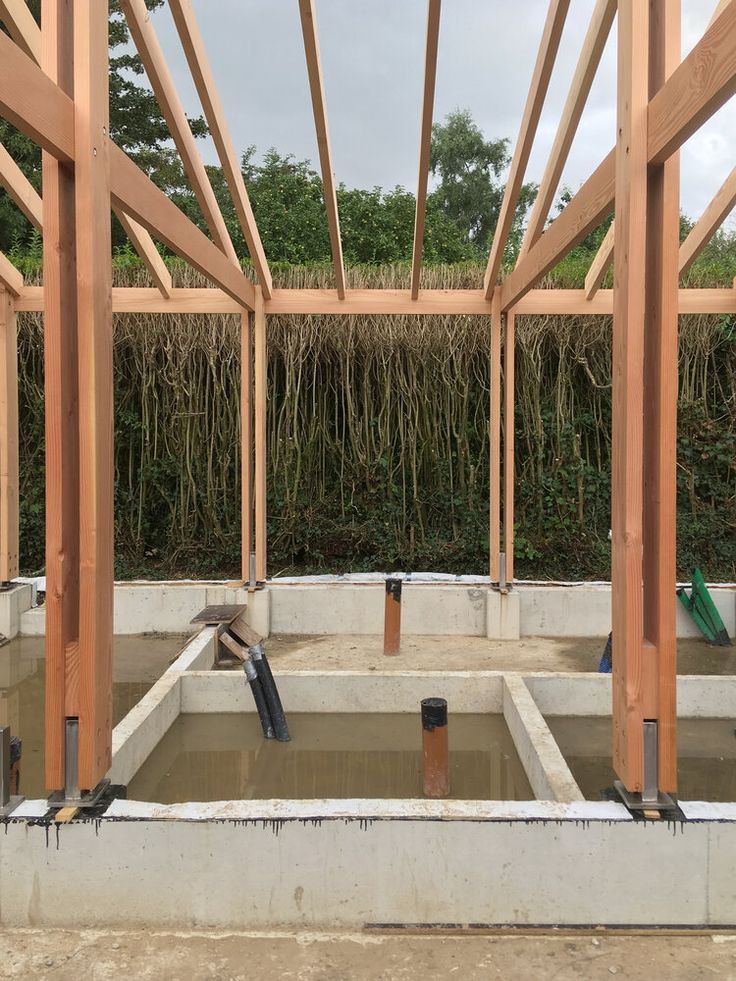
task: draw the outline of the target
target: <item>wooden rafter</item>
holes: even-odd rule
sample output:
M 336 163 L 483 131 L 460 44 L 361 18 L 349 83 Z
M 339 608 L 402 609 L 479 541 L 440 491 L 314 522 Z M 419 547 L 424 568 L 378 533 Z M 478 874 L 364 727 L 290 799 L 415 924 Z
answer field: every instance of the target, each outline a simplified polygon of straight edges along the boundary
M 542 234 L 583 112 L 615 17 L 618 0 L 597 0 L 562 114 L 546 168 L 529 219 L 519 255 L 523 256 Z
M 412 299 L 418 299 L 423 252 L 432 130 L 439 36 L 441 5 L 441 0 L 429 0 L 425 52 L 425 66 L 419 164 L 414 231 L 411 288 Z
M 684 275 L 689 269 L 720 226 L 736 205 L 736 167 L 735 167 L 705 210 L 680 247 L 679 254 L 679 269 L 680 275 Z
M 19 295 L 23 290 L 24 282 L 22 274 L 4 253 L 0 252 L 0 287 L 2 287 L 15 297 Z
M 120 0 L 120 5 L 125 15 L 130 31 L 156 97 L 182 161 L 186 173 L 201 209 L 205 221 L 216 244 L 231 261 L 240 268 L 239 262 L 195 141 L 193 134 L 145 4 L 144 0 Z
M 190 0 L 170 0 L 170 7 L 200 100 L 211 135 L 217 151 L 259 284 L 266 299 L 270 298 L 272 289 L 272 278 L 248 195 L 243 176 L 211 69 L 204 44 Z
M 585 279 L 585 295 L 588 300 L 592 299 L 600 287 L 613 259 L 615 232 L 615 221 L 612 221 L 606 233 L 592 262 Z
M 299 0 L 299 5 L 307 68 L 320 161 L 324 200 L 327 216 L 333 263 L 338 297 L 343 300 L 346 287 L 338 209 L 327 118 L 326 103 L 320 57 L 314 4 L 314 0 Z
M 4 24 L 15 43 L 30 57 L 37 63 L 40 63 L 41 51 L 41 35 L 38 27 L 25 0 L 0 0 L 0 20 Z
M 171 295 L 172 285 L 171 275 L 163 259 L 156 248 L 148 231 L 118 208 L 115 212 L 122 227 L 162 295 L 167 298 Z
M 528 162 L 548 88 L 569 6 L 569 0 L 550 0 L 547 16 L 518 137 L 491 248 L 484 281 L 485 294 L 489 300 L 495 289 L 509 235 L 511 230 Z
M 40 196 L 15 162 L 4 146 L 0 145 L 0 183 L 26 217 L 38 231 L 42 230 L 43 220 L 42 205 Z

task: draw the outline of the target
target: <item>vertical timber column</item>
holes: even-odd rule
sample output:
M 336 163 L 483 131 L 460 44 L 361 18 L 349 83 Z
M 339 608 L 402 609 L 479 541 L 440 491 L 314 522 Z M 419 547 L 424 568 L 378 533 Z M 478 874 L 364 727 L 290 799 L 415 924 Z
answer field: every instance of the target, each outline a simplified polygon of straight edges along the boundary
M 0 582 L 11 582 L 18 574 L 19 528 L 18 497 L 18 381 L 17 358 L 17 319 L 12 296 L 0 287 Z
M 640 792 L 643 788 L 643 722 L 653 707 L 648 705 L 643 644 L 642 543 L 643 382 L 647 192 L 647 149 L 649 0 L 620 0 L 618 10 L 618 87 L 615 197 L 616 203 L 616 240 L 614 274 L 612 456 L 612 624 L 614 651 L 613 666 L 613 767 L 629 791 Z
M 498 583 L 500 576 L 500 507 L 501 485 L 501 355 L 502 320 L 500 289 L 495 289 L 491 306 L 490 370 L 489 463 L 490 491 L 490 521 L 489 534 L 490 556 L 490 583 Z
M 250 312 L 242 312 L 241 317 L 241 506 L 242 510 L 241 527 L 241 577 L 243 582 L 251 585 L 251 555 L 253 547 L 253 396 L 252 338 L 251 317 Z
M 80 789 L 94 788 L 111 764 L 112 717 L 113 549 L 113 408 L 110 187 L 109 182 L 108 5 L 97 0 L 74 0 L 75 197 L 76 213 L 80 468 L 80 627 L 79 650 L 80 678 L 78 773 Z
M 658 776 L 659 791 L 677 793 L 676 720 L 676 454 L 678 371 L 678 322 L 680 173 L 678 152 L 662 164 L 649 166 L 647 219 L 646 312 L 644 339 L 644 406 L 643 563 L 645 656 L 656 656 L 656 701 Z M 681 62 L 680 0 L 650 0 L 649 99 L 653 97 Z
M 255 380 L 255 569 L 256 582 L 264 582 L 266 578 L 267 564 L 267 519 L 266 502 L 267 482 L 266 459 L 267 387 L 267 360 L 266 321 L 262 293 L 260 287 L 256 287 L 254 318 Z
M 50 153 L 42 152 L 43 213 L 44 334 L 46 481 L 46 586 L 45 776 L 47 789 L 60 790 L 65 786 L 65 717 L 79 715 L 78 692 L 79 614 L 79 490 L 75 206 L 73 167 L 60 164 Z M 72 0 L 42 0 L 42 68 L 68 95 L 73 96 L 73 75 Z
M 507 583 L 512 583 L 514 578 L 514 534 L 515 474 L 515 315 L 513 311 L 507 311 L 504 347 L 504 525 L 505 576 Z

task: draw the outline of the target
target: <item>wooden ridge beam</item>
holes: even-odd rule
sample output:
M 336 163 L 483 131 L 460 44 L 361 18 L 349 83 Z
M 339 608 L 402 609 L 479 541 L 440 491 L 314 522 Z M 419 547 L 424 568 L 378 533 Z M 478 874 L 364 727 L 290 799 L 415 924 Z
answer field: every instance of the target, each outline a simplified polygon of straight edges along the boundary
M 709 204 L 680 247 L 679 252 L 679 272 L 682 276 L 687 272 L 717 230 L 736 205 L 736 167 L 735 167 Z
M 583 45 L 544 174 L 529 219 L 519 255 L 520 259 L 535 244 L 543 232 L 571 147 L 609 36 L 617 8 L 617 0 L 597 0 Z
M 606 233 L 592 262 L 585 279 L 585 293 L 586 299 L 591 300 L 600 287 L 613 259 L 615 239 L 615 221 L 612 221 Z
M 0 252 L 0 288 L 4 288 L 14 297 L 19 296 L 24 287 L 24 280 L 22 274 L 4 253 Z
M 324 201 L 326 210 L 337 293 L 340 299 L 344 299 L 346 287 L 339 218 L 327 118 L 326 103 L 320 57 L 314 5 L 314 0 L 299 0 L 299 6 L 310 90 L 320 161 Z
M 698 42 L 648 104 L 648 163 L 661 162 L 674 152 L 722 105 L 736 92 L 736 3 L 731 2 L 713 22 Z M 503 283 L 503 309 L 511 307 L 569 252 L 579 241 L 611 212 L 615 196 L 615 153 L 611 151 L 566 207 Z
M 37 230 L 42 231 L 43 213 L 41 197 L 21 170 L 4 146 L 0 145 L 0 183 L 21 211 Z
M 120 0 L 120 5 L 154 93 L 178 151 L 193 191 L 201 209 L 206 224 L 218 248 L 240 269 L 240 265 L 199 152 L 182 104 L 159 42 L 144 0 Z
M 491 248 L 484 280 L 484 287 L 487 299 L 491 298 L 496 286 L 507 242 L 512 226 L 528 162 L 548 88 L 569 6 L 570 0 L 550 0 L 547 16 L 518 137 Z
M 224 111 L 214 79 L 205 47 L 190 0 L 170 0 L 170 7 L 216 150 L 218 154 L 254 269 L 265 299 L 269 299 L 273 288 L 272 278 L 243 177 L 241 168 L 230 133 Z
M 428 0 L 428 7 L 425 52 L 425 65 L 419 163 L 414 230 L 411 282 L 411 295 L 414 300 L 418 299 L 423 254 L 431 144 L 433 113 L 436 79 L 441 6 L 441 0 Z

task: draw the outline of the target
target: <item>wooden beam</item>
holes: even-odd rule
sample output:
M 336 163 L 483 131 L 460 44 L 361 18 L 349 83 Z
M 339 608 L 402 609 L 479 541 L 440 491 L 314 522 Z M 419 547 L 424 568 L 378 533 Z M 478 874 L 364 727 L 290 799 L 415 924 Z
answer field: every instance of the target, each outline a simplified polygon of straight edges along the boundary
M 40 64 L 41 52 L 41 37 L 40 30 L 25 0 L 0 0 L 0 18 L 14 42 L 20 47 L 22 51 L 36 62 Z
M 116 209 L 116 214 L 124 231 L 130 240 L 135 250 L 142 260 L 162 296 L 168 299 L 171 295 L 172 287 L 171 275 L 165 263 L 147 230 L 126 215 L 120 209 Z
M 591 301 L 600 287 L 613 259 L 615 235 L 615 221 L 612 221 L 591 264 L 585 279 L 585 298 Z
M 250 313 L 241 313 L 241 513 L 241 577 L 244 583 L 254 586 L 256 582 L 251 582 L 251 555 L 253 551 L 253 335 Z
M 501 481 L 501 341 L 503 328 L 500 297 L 497 292 L 493 297 L 490 324 L 490 398 L 489 443 L 490 525 L 489 532 L 490 554 L 490 581 L 498 584 L 500 572 L 500 515 Z
M 19 575 L 19 513 L 18 502 L 19 488 L 18 427 L 18 374 L 17 351 L 17 325 L 12 295 L 0 288 L 0 582 L 8 583 Z
M 520 259 L 535 244 L 543 232 L 584 109 L 611 30 L 617 7 L 617 0 L 597 0 L 579 58 L 548 161 L 529 219 L 519 255 Z
M 725 9 L 733 0 L 719 0 L 709 23 L 710 27 Z
M 79 407 L 79 459 L 80 569 L 78 782 L 81 789 L 93 789 L 110 767 L 112 738 L 112 681 L 114 504 L 112 311 L 108 75 L 108 8 L 97 0 L 73 0 L 74 45 L 75 177 Z
M 144 0 L 120 0 L 120 6 L 125 16 L 133 39 L 153 90 L 181 158 L 186 173 L 203 215 L 206 224 L 218 248 L 240 269 L 240 265 L 201 158 L 182 104 L 159 42 Z
M 418 299 L 424 242 L 427 194 L 430 160 L 433 111 L 435 92 L 441 8 L 441 0 L 428 0 L 428 9 L 425 51 L 425 66 L 418 180 L 416 202 L 411 283 L 411 296 L 413 300 Z
M 657 723 L 658 747 L 658 785 L 661 792 L 677 793 L 676 690 L 676 534 L 678 355 L 678 319 L 680 166 L 678 153 L 673 155 L 664 163 L 648 167 L 646 235 L 647 241 L 644 335 L 643 538 L 643 621 L 644 657 L 651 661 L 645 668 L 645 683 L 653 688 Z M 681 58 L 680 0 L 650 0 L 649 93 L 650 100 L 677 68 Z
M 65 784 L 65 718 L 79 716 L 78 692 L 79 668 L 79 423 L 77 347 L 77 305 L 74 168 L 60 163 L 51 152 L 42 152 L 42 184 L 45 197 L 43 245 L 45 434 L 46 517 L 45 734 L 45 777 L 48 790 L 61 790 Z M 72 0 L 42 0 L 42 69 L 66 93 L 73 92 Z
M 23 277 L 21 273 L 17 268 L 7 257 L 4 253 L 0 252 L 0 287 L 8 291 L 11 295 L 15 297 L 19 295 L 23 289 L 24 285 Z
M 227 124 L 226 118 L 214 80 L 204 44 L 190 0 L 170 0 L 170 7 L 205 115 L 210 132 L 218 154 L 257 278 L 265 299 L 269 299 L 273 288 L 271 275 L 244 181 L 242 171 Z
M 512 226 L 528 162 L 548 88 L 569 6 L 569 0 L 550 0 L 547 16 L 518 137 L 491 248 L 484 281 L 485 294 L 489 300 L 495 289 L 508 239 Z
M 37 230 L 41 231 L 43 222 L 42 201 L 38 193 L 10 155 L 4 146 L 0 145 L 0 183 L 22 212 Z
M 133 217 L 177 254 L 186 260 L 246 308 L 252 309 L 255 301 L 254 286 L 243 274 L 189 219 L 137 166 L 123 151 L 111 142 L 110 147 L 110 175 L 113 200 L 127 215 Z
M 733 209 L 736 204 L 736 166 L 731 172 L 698 221 L 691 230 L 679 249 L 679 270 L 680 276 L 686 274 L 716 231 Z
M 506 581 L 511 584 L 514 579 L 514 521 L 515 499 L 515 311 L 509 311 L 506 315 L 506 326 L 504 342 L 504 508 L 503 519 L 505 566 Z
M 327 217 L 337 292 L 339 298 L 344 299 L 346 287 L 336 191 L 332 161 L 325 99 L 314 6 L 314 0 L 299 0 L 299 6 L 312 105 L 320 160 L 324 199 Z
M 650 163 L 661 162 L 678 149 L 736 90 L 736 3 L 730 3 L 650 102 L 648 113 L 648 157 Z M 581 239 L 610 213 L 615 195 L 615 159 L 612 150 L 529 252 L 519 263 L 503 284 L 503 309 L 511 307 L 572 249 Z
M 264 582 L 267 574 L 267 372 L 267 352 L 266 317 L 260 290 L 257 289 L 254 317 L 255 375 L 255 514 L 255 576 L 257 582 Z

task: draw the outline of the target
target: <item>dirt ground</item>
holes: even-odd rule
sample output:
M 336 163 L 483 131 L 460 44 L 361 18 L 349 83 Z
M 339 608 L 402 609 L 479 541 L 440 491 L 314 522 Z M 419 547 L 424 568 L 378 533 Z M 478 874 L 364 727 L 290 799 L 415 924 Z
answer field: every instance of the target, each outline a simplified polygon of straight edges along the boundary
M 736 979 L 736 935 L 593 936 L 589 933 L 529 935 L 378 935 L 370 933 L 223 933 L 24 930 L 0 932 L 0 976 L 4 979 L 54 979 L 58 981 L 105 981 L 122 978 L 180 981 L 199 979 L 274 981 L 287 978 L 296 981 L 422 981 L 429 978 L 456 978 L 466 981 L 554 979 L 558 981 L 594 981 L 615 976 L 633 981 L 719 979 Z
M 382 652 L 383 637 L 376 635 L 332 635 L 328 636 L 272 635 L 266 642 L 267 655 L 276 670 L 337 670 L 460 671 L 491 670 L 563 672 L 596 671 L 605 645 L 605 638 L 575 638 L 567 639 L 527 637 L 514 641 L 494 641 L 474 636 L 403 636 L 400 654 L 395 657 L 385 657 Z M 736 647 L 726 648 L 711 647 L 699 639 L 679 639 L 678 644 L 678 671 L 682 674 L 736 674 Z

